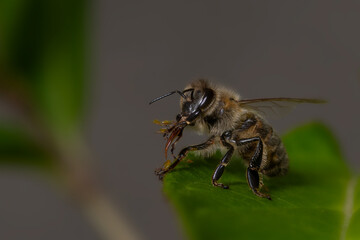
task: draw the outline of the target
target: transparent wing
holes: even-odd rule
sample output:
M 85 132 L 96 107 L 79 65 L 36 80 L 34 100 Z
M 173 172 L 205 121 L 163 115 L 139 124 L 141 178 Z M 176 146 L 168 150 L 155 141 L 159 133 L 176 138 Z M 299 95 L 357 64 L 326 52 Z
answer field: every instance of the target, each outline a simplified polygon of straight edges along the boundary
M 267 117 L 280 117 L 286 114 L 296 107 L 299 104 L 307 103 L 316 104 L 326 103 L 326 101 L 319 99 L 313 99 L 293 98 L 262 98 L 258 99 L 246 99 L 237 101 L 241 107 L 258 112 L 260 114 Z

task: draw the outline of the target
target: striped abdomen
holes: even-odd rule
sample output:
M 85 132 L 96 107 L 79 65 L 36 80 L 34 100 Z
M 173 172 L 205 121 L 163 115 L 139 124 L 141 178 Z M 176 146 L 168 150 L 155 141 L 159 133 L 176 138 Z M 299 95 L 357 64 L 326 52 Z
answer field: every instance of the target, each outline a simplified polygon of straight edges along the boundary
M 253 114 L 247 114 L 244 118 L 244 120 L 239 123 L 239 128 L 234 131 L 233 138 L 240 139 L 256 137 L 260 137 L 263 143 L 263 153 L 262 162 L 260 166 L 260 172 L 268 176 L 272 176 L 283 175 L 287 173 L 288 167 L 288 157 L 286 151 L 282 142 L 279 136 L 275 133 L 270 125 L 264 122 L 264 120 L 257 116 Z M 252 144 L 237 146 L 241 157 L 248 163 L 251 159 L 254 153 L 257 143 Z

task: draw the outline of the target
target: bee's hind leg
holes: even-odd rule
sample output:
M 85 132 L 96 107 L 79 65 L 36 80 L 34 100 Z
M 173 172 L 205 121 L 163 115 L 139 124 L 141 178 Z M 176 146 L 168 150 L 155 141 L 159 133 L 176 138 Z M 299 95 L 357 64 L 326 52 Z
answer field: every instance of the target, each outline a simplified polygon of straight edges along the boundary
M 236 144 L 241 145 L 253 142 L 258 142 L 256 148 L 255 152 L 250 161 L 249 168 L 248 166 L 246 175 L 248 184 L 254 194 L 260 197 L 265 198 L 271 200 L 271 199 L 270 195 L 263 193 L 260 192 L 260 188 L 262 184 L 261 179 L 260 181 L 259 171 L 262 160 L 263 150 L 263 145 L 262 140 L 258 137 L 253 137 L 255 138 L 250 138 L 238 140 Z
M 261 185 L 260 183 L 260 179 L 259 174 L 257 170 L 252 170 L 249 166 L 247 169 L 247 181 L 249 186 L 255 195 L 260 196 L 258 197 L 266 198 L 270 200 L 272 200 L 271 199 L 270 195 L 263 193 L 259 191 Z

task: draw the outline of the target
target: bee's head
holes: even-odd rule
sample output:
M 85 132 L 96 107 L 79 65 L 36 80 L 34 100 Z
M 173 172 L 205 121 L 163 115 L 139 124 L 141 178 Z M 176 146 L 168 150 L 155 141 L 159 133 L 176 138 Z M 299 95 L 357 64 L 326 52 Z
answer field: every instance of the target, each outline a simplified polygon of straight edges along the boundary
M 175 123 L 165 129 L 164 136 L 167 140 L 165 150 L 165 158 L 167 158 L 167 152 L 170 145 L 171 147 L 171 152 L 173 152 L 175 145 L 182 135 L 183 130 L 186 126 L 191 125 L 195 125 L 195 121 L 204 113 L 208 110 L 216 99 L 215 92 L 208 86 L 208 82 L 204 80 L 197 80 L 191 84 L 182 91 L 176 90 L 154 99 L 149 103 L 151 104 L 157 101 L 173 94 L 177 93 L 181 96 L 180 105 L 181 109 L 181 113 L 177 115 Z
M 180 105 L 181 109 L 181 113 L 176 116 L 177 122 L 182 122 L 188 125 L 193 124 L 198 117 L 210 107 L 215 100 L 215 93 L 210 87 L 207 81 L 201 79 L 194 82 L 187 87 L 182 91 L 176 90 L 155 99 L 150 102 L 150 104 L 170 95 L 177 93 L 181 96 Z
M 205 112 L 211 105 L 215 99 L 215 95 L 214 91 L 210 88 L 204 87 L 197 87 L 193 88 L 189 87 L 183 91 L 185 98 L 181 98 L 180 102 L 181 112 L 177 117 L 177 122 L 181 119 L 185 120 L 189 124 L 193 123 L 201 113 Z

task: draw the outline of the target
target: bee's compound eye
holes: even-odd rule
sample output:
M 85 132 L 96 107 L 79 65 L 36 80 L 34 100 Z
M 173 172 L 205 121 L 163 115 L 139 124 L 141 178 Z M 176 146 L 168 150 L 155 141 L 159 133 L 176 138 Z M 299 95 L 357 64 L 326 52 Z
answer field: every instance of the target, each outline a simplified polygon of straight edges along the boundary
M 201 98 L 202 94 L 202 91 L 198 89 L 199 90 L 197 90 L 193 92 L 192 93 L 192 99 L 196 99 L 194 100 Z
M 199 104 L 202 109 L 206 109 L 212 102 L 214 98 L 214 91 L 210 89 L 206 88 L 204 91 L 203 97 L 202 98 Z
M 181 117 L 181 114 L 178 114 L 176 117 L 176 121 L 180 121 Z

